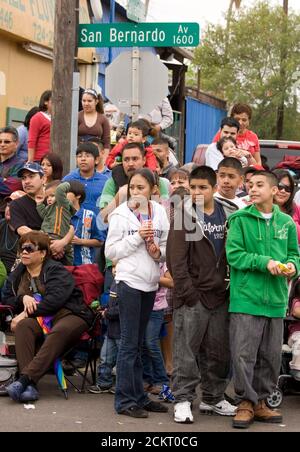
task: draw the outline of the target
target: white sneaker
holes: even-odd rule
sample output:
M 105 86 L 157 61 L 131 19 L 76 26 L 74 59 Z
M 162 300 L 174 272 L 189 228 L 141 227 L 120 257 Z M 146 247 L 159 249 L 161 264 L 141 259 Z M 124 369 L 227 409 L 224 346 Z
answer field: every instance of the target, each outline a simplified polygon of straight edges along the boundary
M 199 408 L 201 414 L 216 414 L 226 416 L 235 416 L 237 408 L 236 406 L 231 405 L 228 401 L 224 400 L 215 405 L 210 405 L 203 402 L 200 403 Z
M 187 401 L 183 402 L 177 403 L 174 406 L 174 421 L 180 423 L 187 423 L 185 424 L 193 423 L 193 416 L 191 410 L 191 403 Z

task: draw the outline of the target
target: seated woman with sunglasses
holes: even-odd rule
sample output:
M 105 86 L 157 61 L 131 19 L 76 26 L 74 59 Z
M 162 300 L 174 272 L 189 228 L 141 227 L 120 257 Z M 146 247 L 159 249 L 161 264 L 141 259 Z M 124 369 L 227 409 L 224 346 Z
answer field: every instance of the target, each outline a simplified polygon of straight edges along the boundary
M 277 169 L 273 171 L 276 175 L 279 181 L 278 186 L 278 192 L 275 196 L 274 203 L 279 206 L 281 211 L 291 216 L 293 219 L 296 225 L 298 237 L 298 243 L 300 247 L 300 207 L 294 202 L 295 190 L 295 183 L 293 178 L 290 173 L 286 170 Z
M 93 321 L 93 314 L 84 303 L 82 294 L 75 286 L 73 276 L 58 262 L 50 259 L 50 242 L 48 236 L 42 232 L 32 231 L 23 235 L 19 241 L 19 249 L 21 262 L 8 278 L 3 293 L 2 302 L 13 307 L 17 315 L 12 321 L 11 328 L 15 333 L 15 346 L 20 375 L 19 379 L 7 387 L 7 392 L 13 400 L 23 402 L 37 400 L 39 396 L 36 385 L 40 379 L 53 365 L 56 359 L 78 342 L 83 332 L 87 331 Z M 37 317 L 52 316 L 52 329 L 45 339 Z M 34 297 L 34 293 L 39 293 L 42 299 L 37 302 Z

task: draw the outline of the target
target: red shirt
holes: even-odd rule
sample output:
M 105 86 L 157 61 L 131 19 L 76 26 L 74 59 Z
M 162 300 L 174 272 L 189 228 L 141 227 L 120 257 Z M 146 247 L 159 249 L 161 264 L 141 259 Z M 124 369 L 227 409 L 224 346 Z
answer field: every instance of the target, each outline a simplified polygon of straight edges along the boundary
M 43 112 L 38 112 L 31 118 L 28 139 L 28 149 L 35 149 L 34 161 L 40 161 L 50 150 L 50 139 L 51 119 L 46 116 Z
M 237 138 L 236 139 L 238 147 L 244 150 L 249 151 L 252 155 L 257 152 L 260 152 L 260 147 L 257 135 L 253 132 L 252 131 L 247 129 L 244 134 L 237 134 Z M 217 142 L 220 138 L 220 132 L 219 130 L 213 139 L 213 142 Z

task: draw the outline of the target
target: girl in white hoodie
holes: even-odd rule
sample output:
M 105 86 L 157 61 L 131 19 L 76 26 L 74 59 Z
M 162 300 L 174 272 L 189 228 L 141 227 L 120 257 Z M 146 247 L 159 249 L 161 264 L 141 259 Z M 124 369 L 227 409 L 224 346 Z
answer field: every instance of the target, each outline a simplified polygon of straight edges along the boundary
M 165 251 L 169 225 L 165 209 L 154 201 L 150 200 L 152 193 L 157 191 L 156 181 L 152 172 L 148 168 L 143 168 L 134 172 L 128 182 L 128 200 L 113 211 L 109 217 L 109 228 L 105 248 L 105 254 L 107 258 L 117 263 L 115 278 L 119 303 L 121 334 L 120 346 L 117 361 L 117 376 L 115 400 L 115 408 L 118 413 L 141 418 L 148 417 L 148 411 L 166 412 L 168 408 L 157 402 L 150 401 L 143 387 L 143 371 L 141 357 L 142 345 L 145 331 L 153 306 L 160 276 L 159 263 L 165 260 Z

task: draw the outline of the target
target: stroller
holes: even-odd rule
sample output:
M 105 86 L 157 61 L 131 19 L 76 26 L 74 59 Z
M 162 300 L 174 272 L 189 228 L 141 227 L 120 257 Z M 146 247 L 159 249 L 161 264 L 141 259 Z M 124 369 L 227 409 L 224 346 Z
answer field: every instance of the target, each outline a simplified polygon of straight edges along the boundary
M 287 345 L 289 334 L 289 327 L 292 323 L 299 322 L 300 319 L 294 317 L 289 314 L 284 320 L 284 334 L 282 350 L 282 355 L 280 373 L 275 390 L 273 392 L 266 400 L 266 404 L 271 408 L 278 408 L 281 404 L 283 400 L 283 396 L 289 394 L 300 394 L 300 381 L 294 377 L 290 367 L 290 363 L 292 360 L 292 352 L 291 348 Z M 292 301 L 296 295 L 299 296 L 300 288 L 300 278 L 293 282 L 290 293 L 289 298 L 289 310 L 290 310 Z

